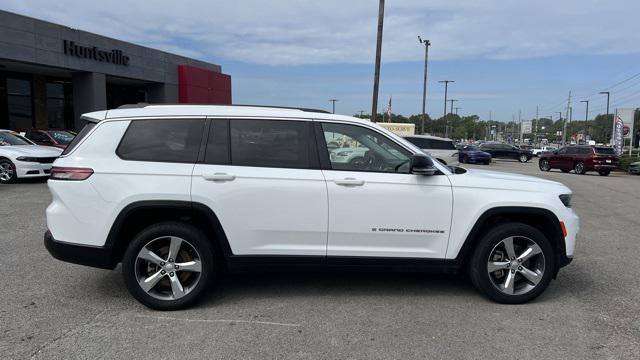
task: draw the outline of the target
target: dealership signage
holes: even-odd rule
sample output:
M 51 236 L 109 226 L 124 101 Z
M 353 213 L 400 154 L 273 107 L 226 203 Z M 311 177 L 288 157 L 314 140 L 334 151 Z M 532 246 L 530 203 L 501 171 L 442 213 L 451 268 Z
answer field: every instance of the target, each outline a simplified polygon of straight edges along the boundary
M 124 66 L 129 66 L 130 58 L 124 54 L 121 50 L 113 49 L 110 51 L 103 50 L 95 46 L 86 46 L 77 44 L 73 41 L 63 40 L 63 44 L 64 54 L 68 56 L 72 56 L 85 59 L 88 59 L 99 62 L 104 62 Z
M 613 138 L 613 143 L 617 154 L 622 154 L 625 142 L 625 139 L 632 139 L 635 110 L 636 109 L 630 108 L 626 109 L 617 109 L 615 115 L 614 119 Z

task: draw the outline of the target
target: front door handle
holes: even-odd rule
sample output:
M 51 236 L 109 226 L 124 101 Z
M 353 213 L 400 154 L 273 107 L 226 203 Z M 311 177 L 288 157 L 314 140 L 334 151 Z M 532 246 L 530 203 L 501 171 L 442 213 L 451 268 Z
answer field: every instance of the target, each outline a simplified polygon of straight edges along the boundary
M 338 179 L 334 180 L 335 184 L 345 186 L 360 186 L 364 185 L 365 181 L 363 180 L 358 179 L 354 178 L 346 178 L 344 179 Z
M 232 174 L 222 173 L 203 173 L 202 176 L 205 180 L 212 181 L 233 181 L 236 177 L 236 176 Z

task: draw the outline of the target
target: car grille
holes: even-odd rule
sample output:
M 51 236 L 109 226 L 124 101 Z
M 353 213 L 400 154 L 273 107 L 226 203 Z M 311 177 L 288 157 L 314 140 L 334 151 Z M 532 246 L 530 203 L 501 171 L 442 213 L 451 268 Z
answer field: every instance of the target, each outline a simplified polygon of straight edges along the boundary
M 54 162 L 57 158 L 58 157 L 41 157 L 37 158 L 39 163 L 48 164 L 50 164 Z

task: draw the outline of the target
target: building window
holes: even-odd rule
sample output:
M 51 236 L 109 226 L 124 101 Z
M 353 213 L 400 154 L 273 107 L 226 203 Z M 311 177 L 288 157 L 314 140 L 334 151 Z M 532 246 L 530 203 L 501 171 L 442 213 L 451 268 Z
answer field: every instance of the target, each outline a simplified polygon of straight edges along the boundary
M 34 126 L 34 123 L 32 101 L 31 80 L 7 78 L 6 81 L 9 128 L 17 130 L 28 129 Z
M 46 83 L 46 107 L 48 126 L 49 128 L 60 129 L 66 128 L 65 119 L 65 91 L 63 83 Z

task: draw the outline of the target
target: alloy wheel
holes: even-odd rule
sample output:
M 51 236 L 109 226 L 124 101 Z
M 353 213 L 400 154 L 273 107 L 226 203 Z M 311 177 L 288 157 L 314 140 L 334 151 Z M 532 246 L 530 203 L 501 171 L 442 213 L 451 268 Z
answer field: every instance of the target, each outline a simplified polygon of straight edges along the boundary
M 540 169 L 543 171 L 549 171 L 550 169 L 548 160 L 541 160 L 540 163 Z
M 521 156 L 520 154 L 520 162 L 524 162 L 523 163 L 528 161 L 528 157 L 526 155 L 522 154 Z
M 9 181 L 13 178 L 14 174 L 13 166 L 8 162 L 6 161 L 2 161 L 4 162 L 0 162 L 0 181 L 4 182 L 8 182 Z
M 182 298 L 194 289 L 200 280 L 202 269 L 201 258 L 194 246 L 184 239 L 173 236 L 154 238 L 142 248 L 137 255 L 135 265 L 135 275 L 141 289 L 156 299 L 165 300 L 176 300 Z
M 535 288 L 542 279 L 544 274 L 546 261 L 541 247 L 534 241 L 526 237 L 518 236 L 512 236 L 502 240 L 491 250 L 487 263 L 487 269 L 491 283 L 496 288 L 501 292 L 508 295 L 520 295 L 528 293 Z

